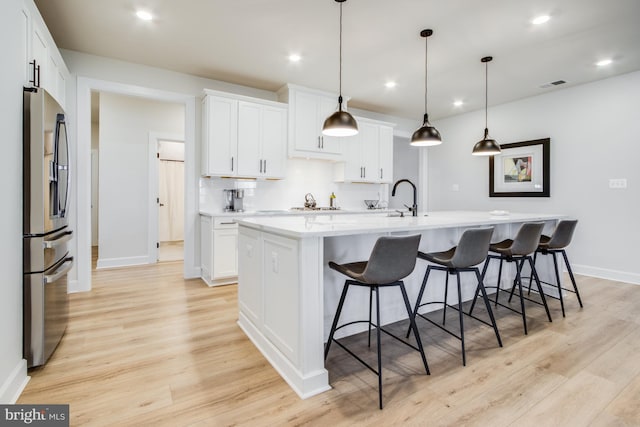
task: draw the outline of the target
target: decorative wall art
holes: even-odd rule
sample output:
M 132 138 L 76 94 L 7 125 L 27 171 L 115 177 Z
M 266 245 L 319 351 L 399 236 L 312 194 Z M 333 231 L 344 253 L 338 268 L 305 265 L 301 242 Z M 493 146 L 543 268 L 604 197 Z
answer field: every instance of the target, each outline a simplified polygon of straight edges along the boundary
M 500 145 L 501 153 L 489 158 L 489 197 L 550 197 L 550 138 L 541 139 Z

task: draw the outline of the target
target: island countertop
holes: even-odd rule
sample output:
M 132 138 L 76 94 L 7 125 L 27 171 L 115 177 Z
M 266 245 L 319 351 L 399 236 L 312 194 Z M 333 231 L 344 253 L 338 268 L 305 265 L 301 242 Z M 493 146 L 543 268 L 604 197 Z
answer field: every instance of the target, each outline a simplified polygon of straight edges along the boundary
M 237 221 L 241 226 L 295 238 L 310 237 L 323 237 L 368 234 L 403 231 L 416 231 L 434 229 L 491 225 L 503 223 L 514 223 L 534 221 L 546 221 L 565 217 L 565 215 L 533 213 L 500 213 L 484 211 L 436 211 L 421 213 L 417 217 L 410 216 L 391 216 L 387 213 L 342 215 L 322 214 L 307 216 L 259 217 L 239 218 Z

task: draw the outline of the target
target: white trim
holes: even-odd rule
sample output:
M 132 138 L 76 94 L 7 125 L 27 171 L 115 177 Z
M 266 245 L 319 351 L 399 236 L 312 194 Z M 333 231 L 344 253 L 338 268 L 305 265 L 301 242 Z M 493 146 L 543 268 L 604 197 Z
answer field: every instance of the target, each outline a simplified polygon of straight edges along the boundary
M 196 221 L 198 216 L 197 178 L 199 173 L 196 163 L 196 96 L 150 88 L 77 76 L 77 104 L 76 165 L 77 213 L 76 236 L 77 280 L 75 289 L 70 287 L 70 292 L 87 291 L 91 290 L 91 169 L 90 164 L 91 142 L 91 118 L 90 99 L 92 90 L 185 104 L 185 133 L 184 137 L 185 149 L 185 225 L 184 278 L 199 277 L 199 270 L 196 264 L 196 253 L 195 248 L 198 241 Z
M 97 269 L 115 268 L 122 267 L 142 265 L 148 264 L 148 256 L 137 256 L 133 257 L 123 257 L 115 258 L 97 259 Z
M 627 283 L 631 284 L 640 285 L 640 274 L 636 273 L 603 268 L 584 265 L 574 264 L 572 262 L 571 266 L 574 273 L 577 274 L 599 278 Z
M 0 387 L 0 403 L 5 404 L 15 404 L 17 400 L 31 378 L 27 374 L 27 364 L 25 359 L 21 359 L 11 373 Z
M 148 187 L 148 194 L 149 198 L 148 205 L 148 263 L 153 264 L 158 262 L 158 250 L 157 243 L 159 243 L 159 216 L 157 199 L 159 196 L 159 161 L 157 156 L 159 140 L 166 141 L 180 142 L 184 143 L 184 135 L 158 132 L 153 131 L 149 133 L 149 141 L 148 162 L 149 166 Z
M 412 132 L 396 128 L 394 128 L 393 133 L 395 137 L 400 137 L 408 139 L 411 138 L 412 134 Z

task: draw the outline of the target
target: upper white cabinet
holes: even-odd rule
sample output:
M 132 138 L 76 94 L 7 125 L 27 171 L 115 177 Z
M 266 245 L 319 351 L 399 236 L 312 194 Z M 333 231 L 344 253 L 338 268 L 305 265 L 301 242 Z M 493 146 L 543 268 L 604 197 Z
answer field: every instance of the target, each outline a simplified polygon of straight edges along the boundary
M 252 178 L 278 179 L 284 178 L 286 169 L 286 154 L 287 110 L 284 104 L 215 91 L 205 90 L 206 95 L 203 100 L 203 128 L 202 171 L 203 175 L 214 176 Z
M 43 88 L 53 96 L 64 109 L 66 94 L 66 83 L 68 79 L 69 73 L 57 47 L 38 11 L 32 0 L 24 0 L 21 17 L 21 26 L 24 69 L 24 87 L 38 87 Z
M 359 132 L 356 136 L 342 138 L 341 142 L 344 159 L 334 165 L 334 177 L 337 182 L 386 183 L 391 183 L 393 178 L 393 124 L 357 117 Z
M 322 136 L 322 127 L 325 119 L 337 110 L 337 95 L 289 84 L 278 90 L 279 101 L 289 103 L 288 150 L 289 157 L 311 158 L 337 161 L 342 159 L 341 144 L 341 138 Z M 346 100 L 342 107 L 346 109 Z

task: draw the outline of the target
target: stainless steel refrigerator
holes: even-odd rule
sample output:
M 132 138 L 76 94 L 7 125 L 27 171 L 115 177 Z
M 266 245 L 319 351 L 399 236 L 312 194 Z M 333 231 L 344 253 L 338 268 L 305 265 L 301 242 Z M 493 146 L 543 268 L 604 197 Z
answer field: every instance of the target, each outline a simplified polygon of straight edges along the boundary
M 68 319 L 67 275 L 74 263 L 67 246 L 74 234 L 68 225 L 69 185 L 70 181 L 69 154 L 65 113 L 61 106 L 43 88 L 24 88 L 23 133 L 23 292 L 23 355 L 30 367 L 44 365 L 64 335 Z

